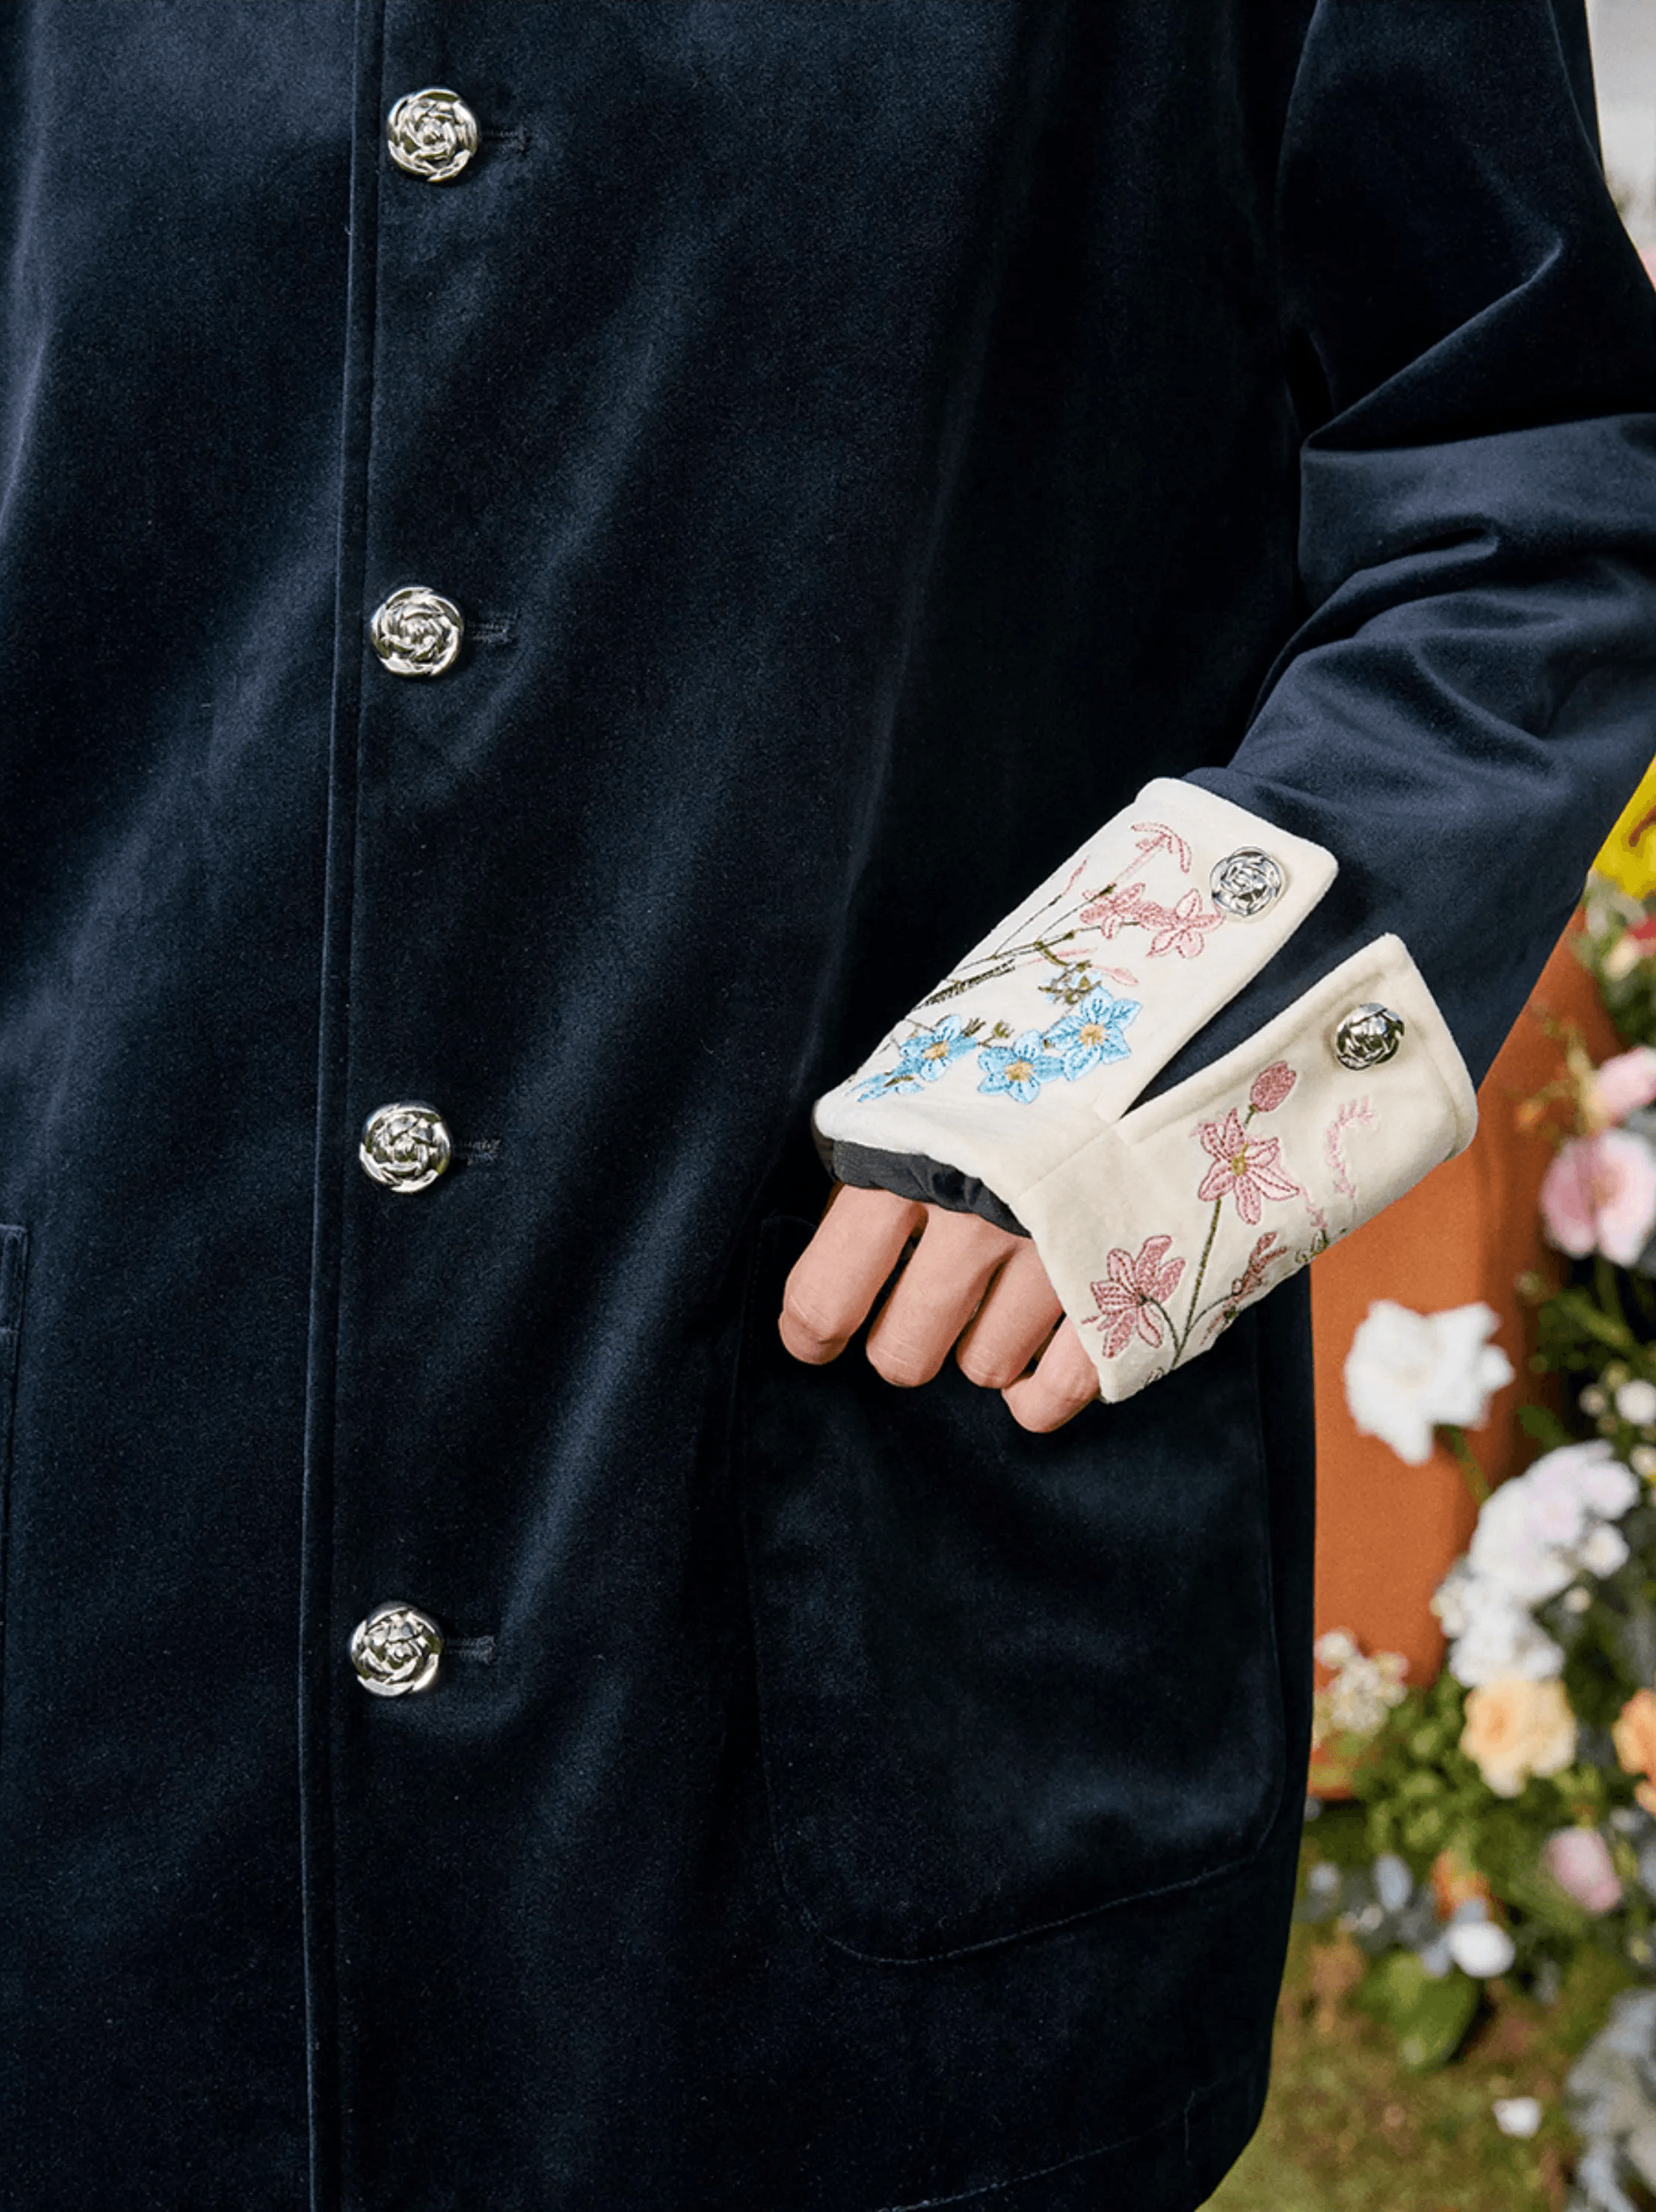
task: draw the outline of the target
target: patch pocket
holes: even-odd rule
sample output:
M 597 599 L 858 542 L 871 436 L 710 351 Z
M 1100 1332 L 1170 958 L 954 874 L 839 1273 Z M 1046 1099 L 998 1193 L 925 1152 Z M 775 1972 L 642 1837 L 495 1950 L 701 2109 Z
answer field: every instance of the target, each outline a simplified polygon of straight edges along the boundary
M 1032 1437 L 953 1365 L 918 1390 L 892 1389 L 855 1347 L 820 1370 L 789 1359 L 775 1334 L 782 1285 L 813 1224 L 775 1218 L 764 1225 L 744 1362 L 740 1480 L 766 1786 L 781 1877 L 798 1911 L 830 1942 L 871 1960 L 918 1960 L 995 1943 L 1145 1894 L 1197 1881 L 1248 1858 L 1266 1838 L 1287 1784 L 1253 1316 L 1246 1314 L 1191 1375 L 1177 1374 L 1125 1405 L 1093 1407 L 1055 1436 Z

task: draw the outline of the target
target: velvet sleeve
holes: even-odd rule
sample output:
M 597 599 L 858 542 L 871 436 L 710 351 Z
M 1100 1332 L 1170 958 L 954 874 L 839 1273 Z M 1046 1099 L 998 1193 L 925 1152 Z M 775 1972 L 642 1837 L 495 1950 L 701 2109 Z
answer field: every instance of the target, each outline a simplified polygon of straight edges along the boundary
M 1201 1352 L 1233 1314 L 1470 1139 L 1473 1092 L 1568 918 L 1594 851 L 1656 745 L 1656 302 L 1604 187 L 1581 82 L 1579 10 L 1543 0 L 1320 0 L 1312 16 L 1283 128 L 1276 209 L 1283 365 L 1302 423 L 1299 566 L 1304 609 L 1230 762 L 1160 781 L 1086 841 L 817 1109 L 819 1137 L 847 1177 L 978 1207 L 1030 1231 L 1114 1399 Z

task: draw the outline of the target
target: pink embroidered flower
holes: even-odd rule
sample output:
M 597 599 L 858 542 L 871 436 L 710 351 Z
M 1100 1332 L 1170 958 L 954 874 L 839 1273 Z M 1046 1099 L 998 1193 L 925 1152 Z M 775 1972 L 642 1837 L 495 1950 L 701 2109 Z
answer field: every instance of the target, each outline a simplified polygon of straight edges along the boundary
M 1367 1096 L 1359 1100 L 1344 1103 L 1325 1129 L 1324 1136 L 1324 1156 L 1338 1191 L 1355 1203 L 1358 1190 L 1345 1159 L 1342 1139 L 1347 1130 L 1354 1127 L 1373 1127 L 1375 1117 Z M 1320 1215 L 1312 1208 L 1313 1216 L 1322 1226 Z
M 1244 1304 L 1250 1303 L 1263 1291 L 1273 1265 L 1291 1256 L 1279 1243 L 1276 1231 L 1265 1232 L 1256 1241 L 1241 1276 L 1233 1279 L 1227 1297 L 1209 1323 L 1205 1341 L 1208 1346 L 1236 1319 Z
M 1216 910 L 1202 913 L 1201 892 L 1194 887 L 1184 894 L 1172 909 L 1157 908 L 1153 921 L 1159 932 L 1149 947 L 1150 957 L 1160 957 L 1176 951 L 1184 959 L 1197 957 L 1205 947 L 1205 933 L 1221 924 L 1224 916 Z M 1148 911 L 1143 917 L 1148 924 L 1152 918 Z
M 1169 826 L 1162 823 L 1148 822 L 1131 824 L 1132 830 L 1140 833 L 1138 848 L 1141 854 L 1147 856 L 1164 848 L 1176 859 L 1182 873 L 1190 874 L 1191 867 L 1190 849 L 1187 842 Z
M 1596 1249 L 1620 1267 L 1635 1262 L 1656 1225 L 1656 1155 L 1643 1139 L 1626 1130 L 1610 1130 L 1597 1136 L 1572 1139 L 1561 1148 L 1548 1169 L 1538 1197 L 1548 1240 L 1571 1256 L 1580 1257 Z
M 1277 1231 L 1272 1231 L 1265 1233 L 1256 1241 L 1242 1275 L 1233 1280 L 1231 1288 L 1231 1298 L 1237 1301 L 1251 1298 L 1260 1287 L 1270 1266 L 1277 1260 L 1286 1256 L 1283 1248 L 1279 1245 Z
M 1231 1109 L 1223 1123 L 1207 1122 L 1198 1129 L 1199 1139 L 1213 1162 L 1198 1188 L 1197 1198 L 1203 1201 L 1233 1197 L 1242 1220 L 1257 1226 L 1262 1218 L 1262 1198 L 1287 1199 L 1302 1195 L 1299 1187 L 1288 1179 L 1279 1166 L 1281 1146 L 1278 1139 L 1249 1140 L 1237 1111 Z
M 1147 1239 L 1135 1258 L 1122 1247 L 1111 1250 L 1107 1261 L 1109 1281 L 1094 1281 L 1091 1286 L 1099 1310 L 1090 1320 L 1105 1331 L 1104 1352 L 1110 1358 L 1118 1357 L 1136 1333 L 1150 1346 L 1159 1348 L 1162 1342 L 1162 1316 L 1156 1310 L 1173 1296 L 1186 1266 L 1184 1258 L 1166 1259 L 1172 1238 L 1159 1234 Z
M 1273 1111 L 1287 1099 L 1298 1080 L 1297 1073 L 1285 1063 L 1279 1061 L 1269 1066 L 1257 1077 L 1250 1093 L 1250 1104 L 1256 1112 L 1263 1113 Z
M 1161 911 L 1145 901 L 1143 884 L 1138 883 L 1104 893 L 1081 908 L 1080 922 L 1097 926 L 1105 939 L 1111 939 L 1122 927 L 1133 925 Z

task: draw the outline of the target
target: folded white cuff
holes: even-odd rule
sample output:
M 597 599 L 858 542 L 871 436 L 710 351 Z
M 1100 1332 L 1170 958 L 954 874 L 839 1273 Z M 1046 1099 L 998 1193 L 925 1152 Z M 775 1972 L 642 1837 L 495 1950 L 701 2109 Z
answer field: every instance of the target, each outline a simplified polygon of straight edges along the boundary
M 1196 786 L 1159 780 L 1042 884 L 1026 906 L 989 935 L 849 1080 L 818 1103 L 817 1127 L 826 1138 L 898 1154 L 922 1154 L 982 1180 L 1028 1228 L 1059 1296 L 1095 1360 L 1105 1398 L 1119 1401 L 1207 1348 L 1235 1314 L 1469 1142 L 1476 1122 L 1473 1088 L 1447 1027 L 1401 940 L 1381 936 L 1226 1057 L 1143 1107 L 1132 1105 L 1169 1057 L 1262 969 L 1334 880 L 1332 856 Z

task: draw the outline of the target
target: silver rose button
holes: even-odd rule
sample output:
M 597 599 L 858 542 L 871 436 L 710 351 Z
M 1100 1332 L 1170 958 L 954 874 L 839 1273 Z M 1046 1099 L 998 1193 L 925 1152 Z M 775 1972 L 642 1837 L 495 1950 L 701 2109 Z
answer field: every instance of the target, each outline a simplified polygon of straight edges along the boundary
M 445 1171 L 453 1155 L 450 1133 L 437 1109 L 418 1101 L 390 1103 L 375 1109 L 365 1124 L 359 1149 L 360 1164 L 374 1181 L 394 1191 L 412 1192 L 426 1188 Z
M 403 677 L 431 678 L 444 672 L 454 660 L 462 640 L 465 623 L 457 606 L 426 586 L 407 586 L 393 592 L 374 612 L 370 621 L 370 636 L 375 652 L 390 672 Z
M 1391 1060 L 1397 1053 L 1407 1027 L 1402 1017 L 1382 1004 L 1370 1002 L 1354 1008 L 1341 1019 L 1335 1031 L 1332 1048 L 1341 1065 L 1355 1072 L 1362 1072 Z
M 1286 882 L 1281 865 L 1270 855 L 1259 848 L 1241 848 L 1216 864 L 1210 877 L 1210 890 L 1214 903 L 1235 918 L 1249 919 L 1267 909 L 1280 896 Z
M 392 159 L 404 170 L 429 182 L 446 182 L 461 173 L 478 149 L 479 137 L 476 117 L 457 94 L 445 88 L 429 87 L 402 96 L 392 109 L 387 122 L 387 143 Z
M 422 1611 L 400 1601 L 383 1603 L 355 1627 L 350 1643 L 350 1659 L 363 1689 L 381 1698 L 399 1696 L 428 1689 L 437 1676 L 445 1644 L 439 1626 Z

